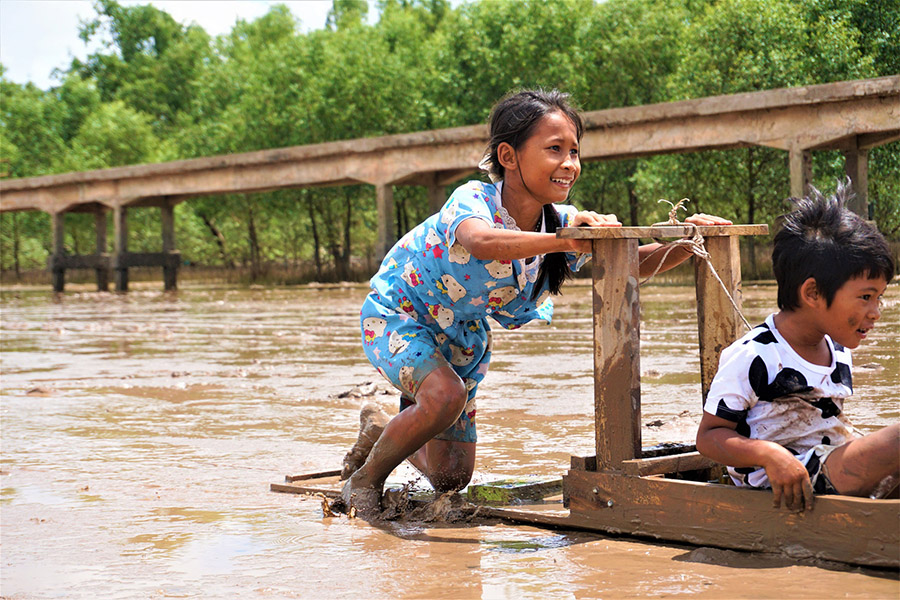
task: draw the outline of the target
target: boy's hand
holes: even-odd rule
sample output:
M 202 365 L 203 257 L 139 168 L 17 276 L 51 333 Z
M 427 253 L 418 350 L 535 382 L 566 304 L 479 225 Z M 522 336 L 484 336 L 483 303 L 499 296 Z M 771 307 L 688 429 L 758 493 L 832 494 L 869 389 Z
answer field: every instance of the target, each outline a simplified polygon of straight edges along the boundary
M 814 502 L 814 496 L 809 476 L 804 465 L 787 450 L 779 446 L 774 448 L 764 466 L 774 494 L 773 506 L 779 508 L 783 500 L 786 507 L 791 510 L 801 512 L 805 509 L 812 510 Z
M 685 222 L 700 226 L 710 226 L 733 225 L 732 221 L 717 216 L 698 213 L 686 218 Z

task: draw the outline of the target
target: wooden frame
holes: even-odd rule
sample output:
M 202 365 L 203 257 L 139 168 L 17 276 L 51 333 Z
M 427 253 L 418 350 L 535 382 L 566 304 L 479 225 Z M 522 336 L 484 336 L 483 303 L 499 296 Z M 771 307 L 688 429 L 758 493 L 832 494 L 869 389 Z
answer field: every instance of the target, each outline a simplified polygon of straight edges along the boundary
M 693 226 L 672 226 L 605 228 L 561 228 L 557 233 L 560 238 L 592 239 L 592 250 L 596 457 L 573 457 L 571 467 L 564 479 L 564 496 L 570 511 L 568 520 L 573 527 L 744 550 L 782 552 L 794 557 L 814 557 L 861 565 L 897 568 L 900 564 L 900 500 L 876 500 L 843 496 L 818 497 L 814 510 L 800 514 L 773 508 L 771 494 L 727 485 L 686 480 L 680 477 L 720 466 L 687 447 L 673 455 L 646 457 L 640 446 L 640 412 L 638 239 L 692 236 Z M 698 228 L 721 284 L 703 260 L 695 258 L 702 391 L 705 399 L 722 350 L 740 335 L 738 314 L 722 288 L 727 288 L 738 308 L 742 305 L 738 235 L 765 235 L 769 230 L 764 224 Z
M 563 506 L 481 506 L 472 514 L 523 524 L 555 528 L 587 530 L 743 550 L 781 553 L 793 558 L 816 558 L 874 567 L 900 568 L 900 500 L 877 500 L 844 496 L 818 496 L 813 510 L 799 513 L 773 507 L 771 493 L 710 482 L 724 467 L 697 453 L 693 445 L 663 445 L 652 448 L 642 448 L 640 424 L 640 326 L 638 239 L 692 236 L 693 226 L 680 226 L 595 228 L 562 228 L 557 233 L 560 238 L 592 239 L 595 427 L 595 456 L 571 456 L 571 465 L 563 479 Z M 695 267 L 702 391 L 705 398 L 722 350 L 741 334 L 738 315 L 722 288 L 726 288 L 739 309 L 742 302 L 738 236 L 768 233 L 766 225 L 738 225 L 718 227 L 698 227 L 720 282 L 705 263 L 697 258 Z M 285 483 L 271 484 L 272 491 L 337 497 L 340 492 L 339 470 L 286 477 Z

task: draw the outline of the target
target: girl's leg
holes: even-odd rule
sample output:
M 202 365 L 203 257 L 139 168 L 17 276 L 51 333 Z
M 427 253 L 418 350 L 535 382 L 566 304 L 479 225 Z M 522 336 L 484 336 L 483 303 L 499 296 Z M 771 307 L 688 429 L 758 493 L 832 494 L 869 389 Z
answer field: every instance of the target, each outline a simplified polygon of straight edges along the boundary
M 382 410 L 374 403 L 365 403 L 360 412 L 360 429 L 357 440 L 345 456 L 342 465 L 341 480 L 346 480 L 363 465 L 375 443 L 379 438 L 390 419 L 389 415 Z
M 457 491 L 465 487 L 471 479 L 474 469 L 477 443 L 471 442 L 463 442 L 439 439 L 433 439 L 428 442 L 413 455 L 409 457 L 409 461 L 426 476 L 437 492 L 442 493 L 450 491 Z
M 416 394 L 416 403 L 402 411 L 389 422 L 371 451 L 364 465 L 352 475 L 345 486 L 343 495 L 346 504 L 354 498 L 358 510 L 377 508 L 364 505 L 379 501 L 385 479 L 401 462 L 415 453 L 434 437 L 448 428 L 457 420 L 464 409 L 467 401 L 467 390 L 459 376 L 447 365 L 435 369 L 426 376 Z
M 827 475 L 833 486 L 842 494 L 858 496 L 867 496 L 887 477 L 896 476 L 900 470 L 900 424 L 895 424 L 850 442 L 834 450 L 827 458 L 825 464 Z

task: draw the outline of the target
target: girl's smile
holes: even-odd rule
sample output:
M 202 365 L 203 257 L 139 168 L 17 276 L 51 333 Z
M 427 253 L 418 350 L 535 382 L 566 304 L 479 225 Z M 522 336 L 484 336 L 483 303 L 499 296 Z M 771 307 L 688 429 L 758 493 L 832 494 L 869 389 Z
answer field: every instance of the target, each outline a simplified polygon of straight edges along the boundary
M 540 205 L 565 201 L 570 190 L 580 174 L 579 144 L 575 124 L 562 113 L 557 111 L 549 113 L 538 122 L 531 135 L 515 153 L 515 172 L 508 172 L 504 179 L 505 190 L 536 200 Z

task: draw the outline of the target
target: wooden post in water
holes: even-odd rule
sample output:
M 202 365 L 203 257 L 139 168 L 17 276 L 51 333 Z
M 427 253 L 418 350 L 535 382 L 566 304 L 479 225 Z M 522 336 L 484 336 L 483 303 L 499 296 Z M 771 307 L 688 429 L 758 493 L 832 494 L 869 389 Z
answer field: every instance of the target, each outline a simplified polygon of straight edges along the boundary
M 789 150 L 789 157 L 790 179 L 791 184 L 790 191 L 792 197 L 799 198 L 805 197 L 808 192 L 808 187 L 812 179 L 812 160 L 810 150 L 794 147 Z
M 174 207 L 169 201 L 165 201 L 160 207 L 161 215 L 162 241 L 162 247 L 164 263 L 163 268 L 164 290 L 168 291 L 177 289 L 177 273 L 178 265 L 177 260 L 171 260 L 175 251 L 174 212 Z
M 62 211 L 51 214 L 52 240 L 53 247 L 52 254 L 50 258 L 50 266 L 52 282 L 52 287 L 54 292 L 63 292 L 64 288 L 65 274 L 64 223 L 65 212 Z
M 741 271 L 739 245 L 739 238 L 735 236 L 721 237 L 705 237 L 705 244 L 710 256 L 710 262 L 722 281 L 721 285 L 704 260 L 694 257 L 695 275 L 695 289 L 697 301 L 702 402 L 705 402 L 712 380 L 716 373 L 721 352 L 732 342 L 740 336 L 743 329 L 743 322 L 725 293 L 725 288 L 731 295 L 738 309 L 741 309 Z
M 379 263 L 389 251 L 393 245 L 396 238 L 394 232 L 394 215 L 393 186 L 390 184 L 379 184 L 375 186 L 376 190 L 376 204 L 378 224 L 377 226 L 376 259 Z
M 639 457 L 641 452 L 640 409 L 640 338 L 639 333 L 640 317 L 637 239 L 594 239 L 592 243 L 593 307 L 594 353 L 595 427 L 596 464 L 598 470 L 620 470 L 623 461 Z
M 103 207 L 98 206 L 95 211 L 96 252 L 98 257 L 98 262 L 95 268 L 97 285 L 98 291 L 108 291 L 108 277 L 109 271 L 107 248 L 107 225 L 106 212 Z
M 432 213 L 436 213 L 440 211 L 446 200 L 445 187 L 439 184 L 439 174 L 435 173 L 433 176 L 433 183 L 428 186 L 428 201 L 429 211 Z
M 859 148 L 859 136 L 853 136 L 848 149 L 844 150 L 844 166 L 845 172 L 852 182 L 854 197 L 850 200 L 848 208 L 864 219 L 869 219 L 867 198 L 868 184 L 868 171 L 867 166 L 868 150 Z
M 113 215 L 115 244 L 115 253 L 113 262 L 115 282 L 115 290 L 119 292 L 124 292 L 128 290 L 127 242 L 128 233 L 127 226 L 127 208 L 124 206 L 115 206 Z

